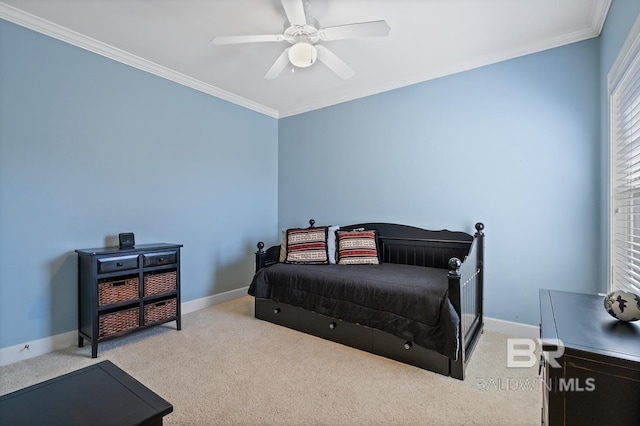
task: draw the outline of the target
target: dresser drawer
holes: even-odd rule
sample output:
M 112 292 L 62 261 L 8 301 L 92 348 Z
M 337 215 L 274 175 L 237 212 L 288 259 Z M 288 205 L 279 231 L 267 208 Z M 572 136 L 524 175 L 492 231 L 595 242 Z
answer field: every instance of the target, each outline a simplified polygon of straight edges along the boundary
M 97 259 L 98 269 L 98 273 L 105 273 L 125 270 L 134 269 L 138 268 L 138 255 L 131 255 L 127 256 L 123 256 L 106 258 L 101 258 Z
M 136 328 L 140 327 L 139 316 L 139 307 L 135 307 L 129 309 L 117 311 L 100 315 L 98 318 L 99 323 L 98 328 L 99 332 L 98 337 L 100 339 L 114 335 L 117 335 Z
M 144 267 L 159 266 L 173 264 L 177 262 L 177 251 L 169 251 L 165 252 L 147 253 L 143 254 L 143 263 Z
M 175 318 L 177 314 L 177 298 L 171 298 L 171 299 L 150 303 L 144 305 L 144 325 L 148 325 L 157 322 Z
M 175 291 L 177 288 L 177 272 L 174 270 L 165 272 L 144 274 L 144 296 L 147 296 Z
M 129 275 L 131 276 L 108 278 L 98 280 L 98 306 L 102 306 L 134 300 L 139 298 L 139 280 L 137 275 Z

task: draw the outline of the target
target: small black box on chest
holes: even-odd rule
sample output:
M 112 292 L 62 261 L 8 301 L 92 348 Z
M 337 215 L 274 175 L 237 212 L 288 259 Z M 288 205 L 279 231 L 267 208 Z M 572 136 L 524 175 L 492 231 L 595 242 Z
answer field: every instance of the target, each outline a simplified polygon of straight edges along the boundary
M 119 248 L 121 249 L 130 248 L 134 247 L 135 243 L 135 240 L 134 233 L 120 233 L 119 236 Z

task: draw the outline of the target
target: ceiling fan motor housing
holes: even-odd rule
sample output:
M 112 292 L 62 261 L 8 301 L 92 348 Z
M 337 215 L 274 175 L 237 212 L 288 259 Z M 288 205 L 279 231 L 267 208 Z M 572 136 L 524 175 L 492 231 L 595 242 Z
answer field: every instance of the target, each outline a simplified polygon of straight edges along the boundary
M 307 24 L 303 25 L 292 25 L 285 21 L 285 25 L 284 36 L 285 40 L 292 44 L 295 44 L 303 39 L 308 42 L 312 44 L 317 43 L 320 39 L 318 30 L 319 26 L 318 22 L 313 19 L 314 25 Z

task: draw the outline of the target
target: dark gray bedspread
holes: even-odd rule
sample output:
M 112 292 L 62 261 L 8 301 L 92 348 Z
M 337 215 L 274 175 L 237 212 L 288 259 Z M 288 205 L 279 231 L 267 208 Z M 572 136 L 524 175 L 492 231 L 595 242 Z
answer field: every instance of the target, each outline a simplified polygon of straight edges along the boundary
M 259 270 L 255 275 L 249 288 L 249 294 L 259 298 L 265 298 L 299 307 L 332 317 L 378 329 L 455 359 L 458 351 L 458 327 L 459 319 L 448 298 L 448 270 L 407 265 L 388 264 L 372 265 L 303 265 L 279 263 Z

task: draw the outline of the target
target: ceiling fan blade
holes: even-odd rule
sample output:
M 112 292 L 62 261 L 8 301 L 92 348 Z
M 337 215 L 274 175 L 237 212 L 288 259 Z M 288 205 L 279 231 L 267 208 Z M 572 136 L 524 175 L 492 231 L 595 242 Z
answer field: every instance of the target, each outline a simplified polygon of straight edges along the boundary
M 281 34 L 276 34 L 272 35 L 250 35 L 228 36 L 217 36 L 212 39 L 211 42 L 218 45 L 231 44 L 251 43 L 258 42 L 278 42 L 284 40 L 284 36 Z
M 304 9 L 303 0 L 281 0 L 282 5 L 285 11 L 288 20 L 291 25 L 300 26 L 306 25 L 306 18 Z
M 351 78 L 355 73 L 355 71 L 333 53 L 325 47 L 320 45 L 316 45 L 317 53 L 318 54 L 317 59 L 323 63 L 342 78 L 347 79 Z
M 269 70 L 267 72 L 264 77 L 266 79 L 275 79 L 282 71 L 286 67 L 289 62 L 288 53 L 290 48 L 286 48 L 276 60 Z
M 324 28 L 318 31 L 320 39 L 325 41 L 355 38 L 386 36 L 389 34 L 390 28 L 386 21 L 382 20 L 378 21 L 364 22 L 336 26 Z

